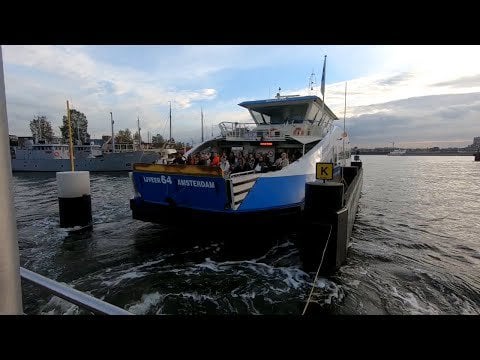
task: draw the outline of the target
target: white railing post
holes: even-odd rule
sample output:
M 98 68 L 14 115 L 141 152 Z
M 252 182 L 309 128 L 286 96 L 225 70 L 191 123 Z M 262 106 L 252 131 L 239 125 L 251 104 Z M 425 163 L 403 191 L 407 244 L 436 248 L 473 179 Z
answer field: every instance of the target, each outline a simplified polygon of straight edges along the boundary
M 9 147 L 9 138 L 4 78 L 2 50 L 0 45 L 0 170 L 0 268 L 0 314 L 18 315 L 23 313 L 20 274 L 19 251 L 17 239 L 16 217 L 13 202 L 13 191 L 11 163 Z

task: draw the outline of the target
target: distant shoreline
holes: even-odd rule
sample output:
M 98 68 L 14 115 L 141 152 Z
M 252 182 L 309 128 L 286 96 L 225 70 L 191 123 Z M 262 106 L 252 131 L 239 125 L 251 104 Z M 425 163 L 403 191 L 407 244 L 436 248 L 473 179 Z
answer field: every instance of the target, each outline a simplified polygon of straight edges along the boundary
M 468 153 L 446 152 L 408 152 L 403 155 L 399 155 L 402 156 L 474 156 L 474 153 Z M 389 152 L 360 152 L 359 155 L 388 155 Z

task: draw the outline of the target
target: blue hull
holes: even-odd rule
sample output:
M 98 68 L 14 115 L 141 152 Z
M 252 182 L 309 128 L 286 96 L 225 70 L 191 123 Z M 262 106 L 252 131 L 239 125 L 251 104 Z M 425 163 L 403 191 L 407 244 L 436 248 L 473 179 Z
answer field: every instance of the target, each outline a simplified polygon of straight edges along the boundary
M 135 219 L 154 223 L 185 226 L 185 225 L 200 224 L 206 228 L 215 231 L 225 228 L 229 228 L 233 225 L 243 227 L 245 230 L 250 228 L 247 226 L 260 225 L 267 227 L 276 225 L 280 225 L 282 229 L 293 227 L 299 222 L 303 209 L 303 204 L 295 206 L 264 210 L 252 211 L 235 211 L 231 210 L 217 211 L 201 210 L 172 205 L 157 204 L 143 201 L 139 198 L 130 200 L 130 207 L 132 211 L 132 217 Z
M 278 217 L 287 216 L 292 220 L 292 215 L 299 215 L 303 208 L 305 197 L 305 183 L 314 180 L 315 175 L 266 176 L 258 178 L 241 203 L 236 207 L 232 206 L 232 192 L 229 181 L 220 176 L 204 176 L 174 173 L 160 173 L 144 171 L 133 171 L 132 178 L 138 195 L 129 202 L 134 218 L 145 221 L 159 223 L 174 223 L 177 219 L 184 223 L 187 218 L 193 222 L 201 222 L 206 221 L 213 216 L 217 219 L 216 224 L 223 222 L 227 224 L 240 222 L 251 223 L 265 223 L 271 220 L 278 223 Z

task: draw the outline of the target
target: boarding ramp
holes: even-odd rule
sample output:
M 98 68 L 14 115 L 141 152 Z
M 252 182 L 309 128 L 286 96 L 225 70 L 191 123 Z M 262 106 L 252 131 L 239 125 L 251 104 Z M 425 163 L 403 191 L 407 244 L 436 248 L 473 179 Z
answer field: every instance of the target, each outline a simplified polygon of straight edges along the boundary
M 230 175 L 231 190 L 232 196 L 232 209 L 237 210 L 241 203 L 245 198 L 250 190 L 254 185 L 256 181 L 261 175 L 257 173 L 253 170 L 244 172 L 236 173 Z

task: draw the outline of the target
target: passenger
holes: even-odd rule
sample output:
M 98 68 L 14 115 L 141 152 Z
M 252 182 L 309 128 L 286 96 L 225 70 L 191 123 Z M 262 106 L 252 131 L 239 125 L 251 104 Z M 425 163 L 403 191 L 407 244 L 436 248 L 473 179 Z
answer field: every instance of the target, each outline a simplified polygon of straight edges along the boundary
M 204 166 L 207 165 L 207 162 L 205 158 L 206 156 L 204 154 L 200 154 L 197 164 L 198 165 Z
M 253 170 L 255 167 L 255 159 L 252 153 L 250 153 L 248 157 L 248 161 L 247 163 L 249 167 L 249 170 Z
M 217 152 L 215 152 L 213 156 L 213 159 L 211 161 L 210 166 L 220 166 L 220 158 Z
M 194 165 L 198 165 L 199 161 L 200 161 L 200 157 L 198 153 L 194 155 L 194 160 L 193 158 L 194 162 Z
M 284 151 L 281 155 L 282 156 L 275 161 L 275 166 L 277 169 L 281 169 L 289 165 L 289 158 L 288 160 L 287 155 Z
M 235 155 L 233 151 L 231 151 L 228 157 L 228 162 L 229 160 L 230 165 L 234 164 L 236 160 L 235 157 Z
M 268 171 L 268 168 L 264 159 L 262 155 L 260 155 L 258 159 L 258 162 L 255 168 L 256 173 L 257 172 L 261 172 L 263 173 Z
M 185 164 L 185 160 L 180 153 L 177 153 L 175 158 L 172 163 L 175 164 L 183 164 L 181 165 Z
M 270 162 L 270 158 L 267 154 L 265 157 L 264 155 L 265 167 L 265 171 L 263 172 L 267 172 L 274 169 L 274 167 L 271 161 Z
M 231 174 L 230 173 L 230 165 L 226 157 L 227 156 L 222 156 L 220 164 L 220 167 L 225 175 Z

